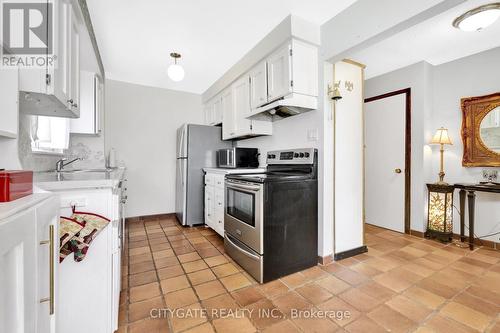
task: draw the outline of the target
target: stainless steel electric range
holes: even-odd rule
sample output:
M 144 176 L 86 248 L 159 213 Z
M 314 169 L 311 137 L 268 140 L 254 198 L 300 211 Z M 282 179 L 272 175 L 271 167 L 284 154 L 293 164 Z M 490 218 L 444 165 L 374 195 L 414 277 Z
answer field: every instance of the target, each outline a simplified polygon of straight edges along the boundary
M 312 148 L 301 149 L 283 150 L 269 152 L 267 156 L 267 171 L 261 174 L 249 174 L 227 175 L 225 186 L 225 216 L 224 220 L 225 236 L 224 242 L 226 252 L 240 265 L 260 283 L 263 283 L 317 265 L 318 223 L 318 206 L 317 151 Z

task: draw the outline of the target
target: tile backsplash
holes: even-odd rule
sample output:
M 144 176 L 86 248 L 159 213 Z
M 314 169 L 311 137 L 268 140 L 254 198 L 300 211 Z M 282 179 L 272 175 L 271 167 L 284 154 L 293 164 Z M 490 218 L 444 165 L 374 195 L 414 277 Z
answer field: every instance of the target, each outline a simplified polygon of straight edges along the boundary
M 34 153 L 31 150 L 30 127 L 30 115 L 20 114 L 20 121 L 18 147 L 20 161 L 23 169 L 38 171 L 45 171 L 54 170 L 56 162 L 63 157 L 70 159 L 78 157 L 82 158 L 82 161 L 78 161 L 67 168 L 103 168 L 105 165 L 104 140 L 103 135 L 95 136 L 71 135 L 69 147 L 65 152 L 63 156 L 57 155 Z

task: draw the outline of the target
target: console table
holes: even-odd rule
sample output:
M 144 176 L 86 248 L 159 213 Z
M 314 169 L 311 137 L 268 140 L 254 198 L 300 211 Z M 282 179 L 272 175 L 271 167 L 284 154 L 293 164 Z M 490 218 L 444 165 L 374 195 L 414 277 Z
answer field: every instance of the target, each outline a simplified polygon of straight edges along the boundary
M 466 197 L 467 199 L 469 219 L 469 246 L 470 250 L 474 250 L 474 234 L 475 212 L 475 202 L 476 192 L 500 193 L 500 185 L 482 184 L 454 184 L 455 188 L 460 190 L 460 239 L 463 243 L 465 240 L 465 213 Z

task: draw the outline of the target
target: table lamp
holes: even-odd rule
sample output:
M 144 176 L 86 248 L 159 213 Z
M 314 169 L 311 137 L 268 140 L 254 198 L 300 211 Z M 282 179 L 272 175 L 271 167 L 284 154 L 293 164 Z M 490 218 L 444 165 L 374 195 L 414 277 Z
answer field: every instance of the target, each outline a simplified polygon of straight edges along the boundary
M 452 145 L 452 144 L 451 140 L 448 134 L 448 129 L 441 127 L 441 128 L 437 130 L 430 143 L 431 144 L 439 144 L 440 146 L 440 166 L 439 181 L 436 183 L 438 184 L 444 185 L 448 184 L 444 181 L 445 172 L 444 171 L 444 145 Z

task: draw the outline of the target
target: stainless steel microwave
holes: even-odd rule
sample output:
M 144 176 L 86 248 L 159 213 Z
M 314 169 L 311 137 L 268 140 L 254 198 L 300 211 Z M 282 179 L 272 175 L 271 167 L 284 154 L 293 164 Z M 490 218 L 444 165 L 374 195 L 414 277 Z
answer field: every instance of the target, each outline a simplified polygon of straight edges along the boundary
M 227 149 L 221 149 L 217 151 L 217 163 L 218 167 L 223 168 L 257 168 L 259 165 L 259 153 L 257 148 L 248 148 L 234 147 Z

